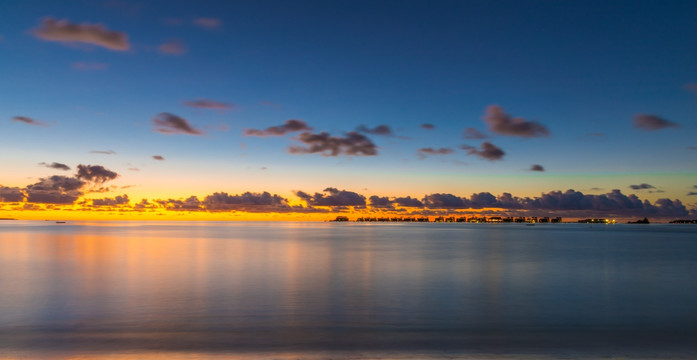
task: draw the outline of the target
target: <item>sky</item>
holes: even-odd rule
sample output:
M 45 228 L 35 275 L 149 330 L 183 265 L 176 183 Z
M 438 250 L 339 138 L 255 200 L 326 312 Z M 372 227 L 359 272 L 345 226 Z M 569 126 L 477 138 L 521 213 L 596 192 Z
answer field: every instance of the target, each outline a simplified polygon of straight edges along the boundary
M 35 1 L 0 2 L 0 123 L 0 217 L 23 219 L 108 219 L 327 220 L 336 215 L 379 216 L 497 215 L 676 219 L 697 218 L 697 2 L 685 1 L 237 1 Z

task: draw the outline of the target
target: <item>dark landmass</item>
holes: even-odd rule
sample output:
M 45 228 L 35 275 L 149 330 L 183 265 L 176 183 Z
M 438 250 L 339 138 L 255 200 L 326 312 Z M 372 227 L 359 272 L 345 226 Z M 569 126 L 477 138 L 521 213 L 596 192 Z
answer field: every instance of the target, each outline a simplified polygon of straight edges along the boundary
M 644 219 L 635 221 L 633 222 L 631 221 L 627 223 L 629 224 L 650 224 L 649 220 L 645 217 Z
M 18 219 L 12 218 L 0 218 L 0 220 L 16 220 Z

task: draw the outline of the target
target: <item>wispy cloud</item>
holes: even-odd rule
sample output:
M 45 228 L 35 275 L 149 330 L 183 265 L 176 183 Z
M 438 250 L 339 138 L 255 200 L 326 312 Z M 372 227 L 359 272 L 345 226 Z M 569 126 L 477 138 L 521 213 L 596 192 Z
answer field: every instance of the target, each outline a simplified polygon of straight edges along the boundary
M 427 130 L 431 130 L 435 129 L 435 125 L 428 123 L 424 123 L 420 125 L 420 128 Z
M 287 120 L 283 125 L 269 127 L 263 130 L 253 129 L 245 129 L 243 133 L 247 136 L 256 136 L 261 137 L 278 136 L 282 136 L 292 132 L 302 131 L 306 131 L 313 130 L 304 121 L 295 119 Z
M 152 157 L 154 160 L 163 161 L 166 159 L 163 156 L 159 155 L 153 155 Z
M 490 161 L 501 160 L 505 154 L 503 150 L 496 146 L 488 142 L 483 142 L 481 145 L 481 150 L 478 150 L 474 147 L 468 145 L 464 145 L 460 148 L 466 150 L 468 155 L 475 155 Z
M 642 184 L 636 185 L 630 185 L 629 187 L 634 190 L 653 189 L 655 189 L 655 187 L 649 184 L 643 183 Z
M 205 133 L 203 131 L 193 128 L 186 119 L 180 117 L 169 113 L 161 113 L 151 120 L 154 122 L 154 131 L 166 134 L 178 134 L 201 135 Z
M 78 70 L 86 71 L 103 70 L 109 67 L 109 64 L 105 63 L 93 62 L 87 62 L 79 61 L 81 62 L 76 62 L 71 64 L 72 68 Z
M 197 26 L 207 29 L 212 30 L 221 28 L 222 24 L 222 22 L 220 19 L 216 18 L 204 17 L 200 17 L 202 18 L 198 18 L 194 19 L 192 23 Z
M 651 115 L 639 114 L 634 117 L 633 122 L 635 127 L 642 130 L 651 131 L 659 130 L 667 128 L 678 128 L 682 127 L 678 124 L 662 118 L 655 115 Z
M 70 167 L 64 164 L 55 162 L 49 164 L 44 162 L 42 162 L 38 164 L 40 165 L 49 168 L 66 171 L 70 170 Z
M 503 108 L 497 105 L 489 105 L 486 109 L 484 120 L 488 125 L 490 131 L 503 135 L 526 137 L 538 137 L 549 136 L 549 130 L 543 125 L 534 121 L 529 121 L 522 118 L 515 118 L 505 112 Z
M 16 116 L 12 118 L 12 121 L 17 122 L 19 122 L 35 126 L 46 127 L 49 125 L 45 123 L 34 119 L 29 117 L 21 116 Z
M 100 165 L 83 165 L 81 163 L 78 167 L 78 171 L 76 175 L 76 178 L 85 180 L 90 181 L 102 183 L 106 181 L 115 179 L 119 175 L 115 172 L 107 169 Z
M 393 134 L 392 130 L 391 129 L 388 125 L 382 124 L 383 125 L 379 125 L 372 129 L 364 125 L 360 125 L 356 130 L 358 132 L 370 134 L 388 136 L 392 136 Z
M 434 148 L 429 147 L 425 148 L 421 148 L 418 150 L 418 154 L 420 158 L 424 158 L 428 155 L 446 155 L 454 153 L 454 150 L 451 148 Z
M 377 147 L 370 139 L 363 135 L 356 132 L 349 132 L 344 137 L 336 136 L 332 136 L 325 132 L 314 134 L 307 132 L 303 132 L 295 139 L 307 145 L 306 147 L 300 146 L 291 146 L 288 151 L 292 154 L 308 154 L 319 153 L 325 156 L 337 156 L 342 154 L 353 156 L 373 156 L 377 155 Z
M 180 55 L 184 54 L 188 52 L 188 48 L 185 43 L 180 40 L 176 39 L 172 39 L 158 46 L 158 51 L 163 54 L 174 55 Z
M 95 154 L 111 155 L 115 155 L 117 153 L 113 150 L 92 150 L 88 153 Z
M 474 139 L 478 140 L 488 138 L 485 134 L 475 128 L 469 127 L 464 130 L 463 137 L 466 139 Z
M 66 20 L 56 20 L 52 18 L 45 18 L 38 29 L 34 29 L 33 34 L 38 38 L 49 41 L 66 42 L 77 42 L 100 46 L 111 50 L 120 51 L 125 51 L 130 49 L 130 45 L 126 34 L 121 32 L 107 30 L 102 24 L 79 24 L 71 23 Z
M 538 164 L 533 164 L 529 170 L 529 171 L 544 172 L 545 170 L 543 166 Z
M 220 102 L 208 99 L 198 99 L 191 101 L 183 101 L 184 105 L 194 108 L 205 109 L 217 110 L 222 111 L 227 111 L 233 109 L 235 106 L 229 103 Z

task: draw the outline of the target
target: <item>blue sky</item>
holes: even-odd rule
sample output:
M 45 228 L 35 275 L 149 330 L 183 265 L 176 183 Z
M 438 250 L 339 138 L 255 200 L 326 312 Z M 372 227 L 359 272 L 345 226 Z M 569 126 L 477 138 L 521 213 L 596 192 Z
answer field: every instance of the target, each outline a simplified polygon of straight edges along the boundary
M 6 14 L 0 28 L 0 70 L 2 74 L 0 112 L 1 186 L 21 188 L 53 173 L 36 163 L 100 164 L 119 173 L 115 186 L 133 186 L 133 194 L 177 197 L 221 192 L 269 191 L 291 197 L 295 190 L 319 191 L 328 186 L 382 196 L 418 196 L 438 192 L 466 195 L 482 191 L 532 197 L 555 189 L 605 193 L 615 188 L 651 201 L 666 197 L 694 205 L 693 186 L 697 184 L 696 151 L 697 115 L 697 3 L 686 1 L 470 1 L 232 2 L 136 1 L 111 0 L 103 1 L 13 1 L 0 4 L 0 13 Z M 377 148 L 376 156 L 291 154 L 288 146 L 303 145 L 296 132 L 271 137 L 245 136 L 244 130 L 279 126 L 289 119 L 303 120 L 316 134 L 324 131 L 339 138 L 363 125 L 370 129 L 386 124 L 392 136 L 362 132 Z M 98 24 L 127 38 L 123 48 L 116 49 L 91 41 L 58 41 L 37 35 L 48 18 L 82 26 Z M 491 105 L 500 106 L 505 113 L 545 127 L 550 136 L 531 137 L 493 131 L 483 118 Z M 205 134 L 164 134 L 154 131 L 153 118 L 162 113 L 174 114 Z M 486 140 L 506 153 L 494 160 L 468 153 L 463 144 L 479 151 Z M 224 110 L 187 107 L 185 101 L 208 100 L 230 105 Z M 472 127 L 487 135 L 487 139 L 464 139 L 463 130 Z M 636 127 L 636 116 L 654 116 L 648 130 Z M 448 149 L 446 154 L 428 154 L 418 149 Z M 629 186 L 643 183 L 653 187 L 636 191 Z M 544 172 L 529 172 L 533 164 L 543 165 Z M 33 119 L 35 124 L 14 120 L 15 116 Z M 165 161 L 153 161 L 151 155 L 163 155 Z M 89 153 L 112 150 L 116 154 Z

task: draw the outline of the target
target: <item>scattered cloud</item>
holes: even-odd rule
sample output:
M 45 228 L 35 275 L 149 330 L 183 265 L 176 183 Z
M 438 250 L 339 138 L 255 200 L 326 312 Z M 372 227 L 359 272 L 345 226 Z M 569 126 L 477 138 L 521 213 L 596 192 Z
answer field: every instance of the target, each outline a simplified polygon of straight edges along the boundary
M 181 211 L 198 211 L 202 210 L 201 203 L 199 199 L 195 196 L 191 196 L 183 200 L 174 199 L 162 200 L 155 200 L 155 202 L 159 204 L 168 210 Z
M 91 62 L 84 62 L 80 61 L 82 62 L 76 62 L 71 64 L 72 68 L 77 70 L 90 71 L 99 70 L 103 70 L 109 67 L 109 64 L 105 63 Z
M 44 18 L 38 29 L 34 29 L 33 34 L 38 38 L 49 41 L 85 43 L 98 46 L 117 51 L 126 51 L 130 49 L 130 45 L 126 34 L 121 32 L 107 30 L 102 24 L 75 24 L 65 20 L 56 20 L 52 18 Z
M 207 109 L 218 110 L 224 112 L 233 109 L 235 106 L 232 104 L 205 99 L 199 99 L 195 100 L 182 102 L 187 106 L 195 108 L 203 109 Z
M 19 122 L 35 126 L 47 127 L 48 125 L 45 123 L 34 119 L 29 117 L 21 116 L 16 116 L 12 118 L 12 121 Z
M 42 162 L 38 164 L 40 165 L 49 168 L 60 170 L 66 170 L 64 171 L 70 170 L 70 167 L 64 164 L 60 163 L 54 162 L 50 164 L 43 162 Z
M 533 164 L 529 170 L 529 171 L 544 172 L 545 170 L 543 166 L 538 164 Z
M 99 207 L 103 206 L 107 206 L 112 207 L 120 205 L 124 205 L 128 204 L 130 200 L 129 201 L 128 195 L 123 195 L 121 196 L 116 196 L 115 198 L 111 198 L 93 199 L 92 202 L 92 206 Z
M 90 153 L 95 154 L 114 155 L 117 153 L 113 150 L 92 150 L 88 152 Z
M 336 188 L 329 187 L 323 190 L 324 194 L 320 193 L 316 193 L 313 195 L 300 191 L 296 191 L 295 194 L 306 202 L 310 206 L 327 206 L 331 207 L 344 206 L 366 206 L 366 198 L 362 195 L 349 191 L 336 189 Z
M 159 155 L 154 155 L 151 157 L 155 160 L 163 161 L 166 159 L 163 156 Z
M 428 123 L 424 123 L 420 125 L 420 128 L 427 130 L 431 130 L 435 129 L 435 125 Z
M 107 181 L 115 179 L 118 175 L 117 173 L 107 169 L 100 165 L 84 165 L 80 164 L 78 167 L 78 171 L 76 175 L 76 178 L 99 183 L 103 183 Z
M 364 125 L 360 125 L 356 130 L 358 132 L 370 134 L 388 136 L 392 136 L 393 134 L 391 128 L 387 125 L 382 124 L 382 125 L 375 126 L 377 127 L 371 129 Z
M 522 118 L 515 118 L 508 114 L 506 114 L 503 108 L 497 105 L 489 105 L 486 109 L 484 120 L 488 125 L 490 131 L 503 135 L 526 137 L 536 137 L 549 136 L 549 130 L 543 125 L 534 121 L 528 121 Z
M 655 189 L 655 187 L 649 184 L 643 183 L 642 184 L 636 185 L 630 185 L 629 187 L 634 190 L 651 189 Z
M 25 190 L 27 195 L 27 202 L 32 203 L 57 204 L 73 204 L 83 193 L 79 190 L 87 183 L 77 178 L 56 175 L 46 178 L 41 178 L 37 183 L 27 186 Z
M 0 184 L 0 202 L 20 202 L 24 200 L 25 195 L 21 189 L 17 187 L 5 187 Z
M 286 212 L 292 209 L 286 199 L 278 195 L 271 195 L 269 192 L 257 193 L 246 192 L 239 195 L 230 195 L 224 192 L 218 192 L 207 196 L 202 203 L 205 210 L 212 211 L 228 211 L 265 212 Z
M 307 147 L 299 146 L 291 146 L 288 151 L 292 154 L 303 154 L 320 153 L 324 156 L 336 156 L 343 154 L 353 156 L 373 156 L 377 155 L 377 147 L 370 139 L 363 135 L 356 132 L 348 132 L 345 137 L 333 136 L 325 132 L 314 134 L 307 132 L 303 132 L 295 139 L 307 145 Z
M 278 136 L 282 136 L 288 134 L 286 133 L 301 131 L 306 131 L 313 130 L 305 122 L 301 120 L 292 119 L 290 120 L 286 120 L 283 125 L 269 127 L 263 130 L 251 129 L 245 129 L 243 133 L 247 136 L 256 136 L 261 137 Z
M 688 196 L 693 196 L 697 195 L 697 192 L 689 192 L 685 195 Z
M 503 150 L 496 146 L 488 142 L 481 143 L 481 150 L 477 150 L 475 147 L 464 145 L 460 148 L 467 151 L 468 155 L 475 155 L 490 161 L 501 160 L 505 154 Z
M 222 26 L 222 21 L 219 19 L 215 18 L 211 18 L 201 17 L 202 18 L 197 18 L 193 20 L 193 24 L 200 27 L 211 30 L 218 29 Z
M 697 150 L 697 146 L 688 146 L 687 149 L 690 150 Z
M 181 55 L 187 53 L 188 49 L 185 43 L 180 40 L 176 39 L 172 39 L 158 46 L 158 51 L 163 54 L 174 55 Z
M 434 149 L 436 148 L 427 147 L 429 148 L 419 148 L 418 153 L 419 157 L 423 159 L 424 158 L 428 155 L 446 155 L 454 153 L 454 150 L 451 148 L 440 148 Z
M 200 130 L 196 129 L 191 126 L 187 120 L 178 116 L 164 112 L 166 113 L 161 113 L 152 119 L 154 126 L 154 131 L 166 134 L 179 134 L 200 135 L 205 134 Z
M 633 122 L 635 127 L 642 130 L 651 131 L 659 130 L 672 127 L 677 128 L 682 127 L 678 124 L 665 119 L 659 117 L 655 115 L 649 115 L 639 114 L 634 117 Z
M 488 138 L 485 134 L 475 128 L 469 127 L 464 130 L 463 137 L 466 139 L 478 139 L 476 140 Z

